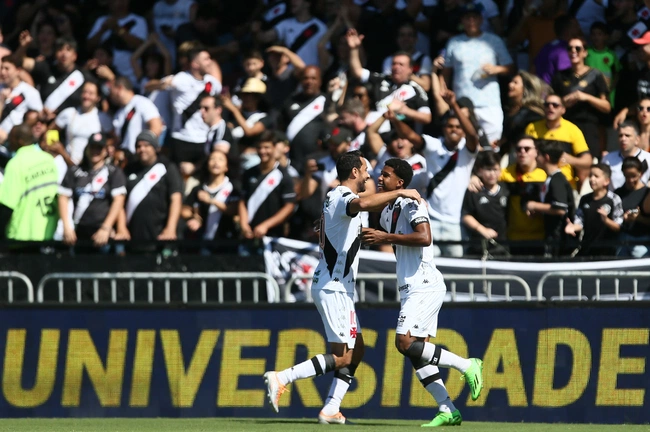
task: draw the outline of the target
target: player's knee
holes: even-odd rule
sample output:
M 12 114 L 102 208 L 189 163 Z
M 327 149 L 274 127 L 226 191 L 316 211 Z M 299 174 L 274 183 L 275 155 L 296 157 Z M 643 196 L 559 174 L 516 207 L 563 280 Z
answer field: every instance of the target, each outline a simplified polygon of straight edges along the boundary
M 395 345 L 397 350 L 403 355 L 408 357 L 408 350 L 412 343 L 412 340 L 404 335 L 398 335 L 395 339 Z

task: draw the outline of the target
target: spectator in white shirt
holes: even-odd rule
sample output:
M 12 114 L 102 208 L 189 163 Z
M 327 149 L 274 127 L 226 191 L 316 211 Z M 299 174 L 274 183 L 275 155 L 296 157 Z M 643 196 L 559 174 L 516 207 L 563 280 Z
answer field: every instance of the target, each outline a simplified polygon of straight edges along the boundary
M 114 117 L 113 122 L 114 134 L 116 138 L 116 147 L 125 149 L 134 154 L 136 149 L 135 145 L 137 136 L 144 130 L 150 130 L 158 137 L 162 131 L 162 120 L 156 106 L 148 98 L 134 93 L 133 84 L 125 77 L 118 77 L 111 90 L 111 97 L 114 103 L 120 107 Z
M 417 31 L 413 23 L 407 22 L 399 26 L 397 37 L 397 43 L 399 50 L 408 53 L 411 57 L 411 65 L 413 72 L 411 79 L 422 87 L 425 91 L 429 91 L 431 87 L 431 81 L 432 61 L 430 57 L 416 49 L 417 35 Z M 393 56 L 387 56 L 384 61 L 382 74 L 390 75 L 393 61 Z
M 40 112 L 43 108 L 39 92 L 35 88 L 21 80 L 20 73 L 22 68 L 18 59 L 9 56 L 2 59 L 2 64 L 0 67 L 0 79 L 5 87 L 0 92 L 0 143 L 5 142 L 13 127 L 22 123 L 24 115 L 28 110 L 34 110 Z
M 90 81 L 86 81 L 82 88 L 81 99 L 81 104 L 77 107 L 71 107 L 64 110 L 56 117 L 53 128 L 59 130 L 61 140 L 75 165 L 79 164 L 83 158 L 85 148 L 91 135 L 98 133 L 108 134 L 113 128 L 111 119 L 106 113 L 98 111 L 97 106 L 101 99 L 98 85 Z
M 98 18 L 95 22 L 88 36 L 87 48 L 90 52 L 102 42 L 109 41 L 113 48 L 114 58 L 114 64 L 120 75 L 127 77 L 136 86 L 137 82 L 130 60 L 133 51 L 145 41 L 148 33 L 147 24 L 144 18 L 135 14 L 129 13 L 129 0 L 113 0 L 109 2 L 110 14 Z

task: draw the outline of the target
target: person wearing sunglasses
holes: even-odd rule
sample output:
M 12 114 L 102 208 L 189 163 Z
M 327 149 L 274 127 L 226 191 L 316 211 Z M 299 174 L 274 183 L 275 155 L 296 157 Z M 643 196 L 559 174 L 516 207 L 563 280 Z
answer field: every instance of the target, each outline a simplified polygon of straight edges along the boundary
M 565 146 L 565 152 L 560 161 L 560 168 L 571 184 L 576 190 L 588 176 L 590 167 L 593 159 L 590 153 L 582 131 L 573 123 L 563 118 L 566 109 L 562 98 L 555 94 L 548 94 L 544 101 L 544 119 L 529 124 L 526 129 L 526 134 L 538 139 L 553 140 L 563 142 Z
M 601 157 L 606 148 L 606 143 L 604 131 L 604 115 L 609 114 L 611 107 L 608 97 L 609 93 L 608 85 L 603 74 L 600 70 L 589 67 L 585 63 L 588 54 L 586 41 L 582 36 L 569 39 L 567 47 L 572 68 L 555 73 L 551 85 L 554 91 L 561 97 L 566 108 L 565 118 L 580 128 L 584 135 L 592 155 L 597 158 Z

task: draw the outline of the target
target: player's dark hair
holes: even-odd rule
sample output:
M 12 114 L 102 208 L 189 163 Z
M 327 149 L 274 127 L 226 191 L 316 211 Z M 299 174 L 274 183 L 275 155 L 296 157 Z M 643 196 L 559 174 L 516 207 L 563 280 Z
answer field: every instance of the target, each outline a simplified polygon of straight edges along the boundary
M 246 51 L 243 56 L 243 61 L 245 61 L 251 59 L 257 59 L 263 61 L 264 61 L 264 58 L 261 51 L 257 49 L 253 49 Z
M 200 101 L 202 101 L 206 99 L 212 99 L 212 104 L 214 108 L 222 107 L 222 102 L 220 97 L 213 95 L 206 94 L 201 97 Z
M 55 48 L 55 52 L 60 50 L 64 48 L 65 46 L 69 46 L 73 51 L 77 52 L 78 50 L 78 45 L 75 39 L 71 37 L 65 36 L 63 36 L 56 39 L 54 47 Z
M 630 156 L 632 157 L 627 157 L 623 159 L 622 166 L 622 171 L 625 171 L 627 169 L 636 169 L 639 173 L 643 174 L 647 170 L 648 166 L 646 161 L 642 161 L 636 157 Z
M 592 32 L 595 30 L 600 30 L 606 34 L 608 35 L 612 32 L 611 31 L 608 25 L 603 22 L 596 22 L 592 24 L 590 28 L 590 32 Z
M 411 183 L 413 175 L 413 170 L 411 165 L 406 161 L 402 159 L 396 158 L 392 158 L 385 161 L 385 166 L 391 167 L 396 175 L 403 180 L 403 188 L 407 188 L 410 183 Z
M 632 128 L 635 132 L 637 136 L 641 133 L 640 132 L 639 127 L 636 121 L 630 120 L 625 120 L 618 126 L 617 130 L 619 131 L 623 128 Z
M 122 76 L 115 79 L 114 84 L 115 87 L 122 87 L 130 91 L 134 91 L 134 88 L 132 83 L 130 79 L 126 77 Z
M 392 56 L 392 58 L 393 58 L 397 56 L 404 56 L 408 58 L 409 62 L 408 66 L 412 66 L 412 63 L 410 54 L 408 52 L 400 50 L 400 51 L 395 52 Z
M 611 179 L 611 169 L 609 165 L 603 163 L 600 163 L 596 164 L 592 164 L 591 169 L 597 168 L 597 169 L 601 170 L 608 179 Z
M 498 154 L 492 151 L 481 151 L 477 156 L 475 164 L 476 168 L 479 169 L 489 168 L 496 165 L 500 165 L 500 159 Z
M 186 56 L 189 62 L 192 62 L 199 54 L 203 52 L 207 52 L 206 48 L 202 45 L 201 46 L 200 44 L 188 50 L 188 51 Z
M 565 148 L 563 143 L 555 140 L 545 140 L 541 139 L 535 141 L 538 153 L 541 155 L 549 155 L 549 161 L 553 164 L 558 164 L 561 158 L 563 153 L 565 152 Z
M 2 62 L 5 63 L 9 63 L 13 65 L 17 68 L 22 68 L 22 65 L 18 58 L 14 55 L 8 55 L 3 57 L 2 58 Z
M 271 130 L 266 130 L 260 134 L 257 140 L 258 145 L 264 142 L 271 142 L 274 146 L 276 142 L 275 135 L 275 133 Z
M 361 169 L 362 159 L 361 161 L 362 156 L 361 151 L 356 150 L 342 154 L 339 158 L 336 163 L 336 167 L 338 175 L 339 181 L 344 181 L 349 179 L 352 172 L 353 168 Z

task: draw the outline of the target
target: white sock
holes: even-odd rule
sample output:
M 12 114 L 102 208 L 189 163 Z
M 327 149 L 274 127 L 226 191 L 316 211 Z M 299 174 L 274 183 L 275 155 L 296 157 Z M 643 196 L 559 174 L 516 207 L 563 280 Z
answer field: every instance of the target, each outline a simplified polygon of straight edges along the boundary
M 316 368 L 314 362 L 316 361 L 320 364 L 321 371 L 326 371 L 326 363 L 325 358 L 321 353 L 311 359 L 307 360 L 292 367 L 284 370 L 278 373 L 278 379 L 282 385 L 286 385 L 300 379 L 312 377 L 317 375 Z
M 465 359 L 455 354 L 441 348 L 429 342 L 425 342 L 425 346 L 423 352 L 422 359 L 426 361 L 442 367 L 453 368 L 463 373 L 470 367 L 471 363 L 469 359 Z M 438 354 L 439 358 L 435 358 L 437 348 L 440 352 Z
M 339 412 L 342 400 L 346 393 L 350 385 L 349 383 L 339 378 L 335 377 L 332 382 L 326 402 L 324 407 L 322 410 L 323 414 L 331 416 Z

